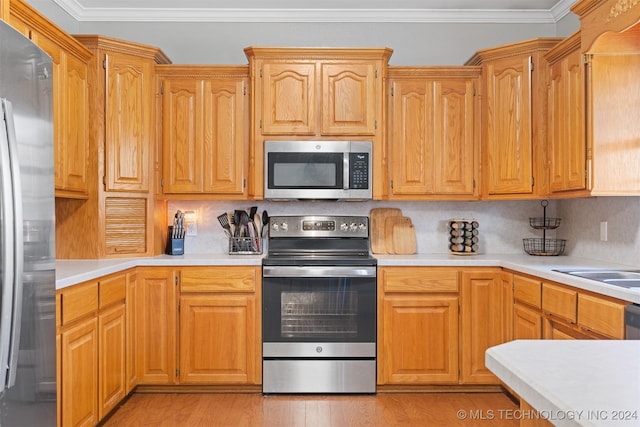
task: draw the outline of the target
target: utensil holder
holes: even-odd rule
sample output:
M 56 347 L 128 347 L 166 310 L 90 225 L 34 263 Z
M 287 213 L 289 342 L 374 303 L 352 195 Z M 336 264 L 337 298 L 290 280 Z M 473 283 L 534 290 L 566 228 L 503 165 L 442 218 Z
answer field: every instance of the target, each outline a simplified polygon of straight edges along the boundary
M 173 227 L 169 225 L 168 230 L 167 241 L 165 253 L 169 255 L 184 255 L 184 238 L 172 238 L 173 232 Z
M 229 255 L 257 255 L 262 254 L 262 239 L 258 237 L 229 237 Z

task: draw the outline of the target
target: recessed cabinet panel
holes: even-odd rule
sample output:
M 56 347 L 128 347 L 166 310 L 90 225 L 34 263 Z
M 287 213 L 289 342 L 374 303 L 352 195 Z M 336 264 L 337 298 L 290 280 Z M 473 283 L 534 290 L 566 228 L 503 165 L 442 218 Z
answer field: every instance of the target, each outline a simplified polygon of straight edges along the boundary
M 374 135 L 376 127 L 376 93 L 375 64 L 368 63 L 362 64 L 339 64 L 321 64 L 322 82 L 322 135 Z
M 315 134 L 317 121 L 316 112 L 316 67 L 314 63 L 264 63 L 262 67 L 262 133 L 266 135 Z

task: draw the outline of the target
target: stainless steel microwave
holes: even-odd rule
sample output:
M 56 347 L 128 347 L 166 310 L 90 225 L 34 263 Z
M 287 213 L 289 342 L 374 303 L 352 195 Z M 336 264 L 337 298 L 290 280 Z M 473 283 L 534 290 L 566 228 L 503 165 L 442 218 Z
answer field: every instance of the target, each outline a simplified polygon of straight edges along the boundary
M 270 200 L 370 200 L 372 196 L 372 141 L 317 141 L 265 141 L 264 176 L 264 198 Z

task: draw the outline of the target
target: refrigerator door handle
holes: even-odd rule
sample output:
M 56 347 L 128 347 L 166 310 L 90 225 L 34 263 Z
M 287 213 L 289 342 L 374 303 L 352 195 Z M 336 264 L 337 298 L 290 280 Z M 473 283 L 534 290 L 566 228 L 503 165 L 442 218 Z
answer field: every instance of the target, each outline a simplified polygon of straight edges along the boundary
M 2 249 L 4 257 L 2 292 L 2 299 L 0 311 L 0 389 L 10 388 L 15 384 L 20 337 L 22 297 L 22 284 L 24 267 L 23 262 L 23 224 L 21 187 L 16 138 L 12 104 L 7 99 L 0 99 L 3 125 L 0 129 L 0 163 L 2 167 L 2 206 Z

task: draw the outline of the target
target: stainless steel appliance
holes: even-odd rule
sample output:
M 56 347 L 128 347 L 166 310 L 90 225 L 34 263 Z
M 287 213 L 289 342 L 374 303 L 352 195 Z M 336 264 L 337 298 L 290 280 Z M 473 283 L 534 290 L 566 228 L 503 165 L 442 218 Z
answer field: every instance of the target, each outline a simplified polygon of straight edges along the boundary
M 264 178 L 264 198 L 272 200 L 327 199 L 346 200 L 368 200 L 372 198 L 372 174 L 372 141 L 265 141 Z
M 56 352 L 55 329 L 55 245 L 53 149 L 52 100 L 52 63 L 50 58 L 34 44 L 4 22 L 0 21 L 0 194 L 0 276 L 1 280 L 0 305 L 0 426 L 56 426 Z
M 625 309 L 625 338 L 629 340 L 640 340 L 640 304 L 629 304 Z
M 270 218 L 268 252 L 263 261 L 263 294 L 262 313 L 263 335 L 263 393 L 376 393 L 376 277 L 377 261 L 369 254 L 369 232 L 368 217 L 356 216 L 274 216 Z

